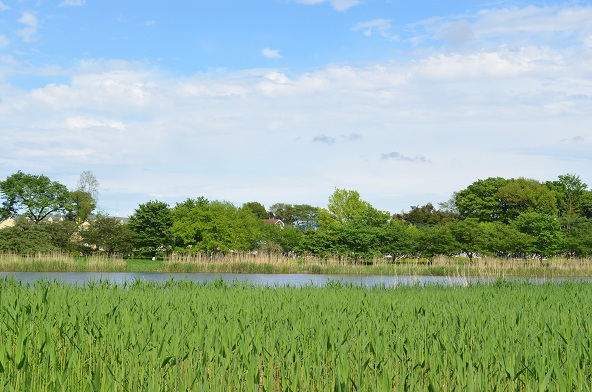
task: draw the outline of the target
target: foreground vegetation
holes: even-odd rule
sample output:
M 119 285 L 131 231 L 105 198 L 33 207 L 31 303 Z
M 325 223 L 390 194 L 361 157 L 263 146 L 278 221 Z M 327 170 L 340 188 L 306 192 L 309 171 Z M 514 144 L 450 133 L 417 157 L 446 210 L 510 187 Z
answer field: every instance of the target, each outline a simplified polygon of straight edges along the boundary
M 478 278 L 499 279 L 516 277 L 539 278 L 592 278 L 592 259 L 577 259 L 555 258 L 544 260 L 543 264 L 537 259 L 481 258 L 470 261 L 466 258 L 405 259 L 395 260 L 380 258 L 375 259 L 370 263 L 358 263 L 347 259 L 289 258 L 279 254 L 235 254 L 226 256 L 197 254 L 193 255 L 172 255 L 164 259 L 127 259 L 94 255 L 81 257 L 57 253 L 49 253 L 30 255 L 0 254 L 0 271 L 9 272 L 150 272 L 173 273 L 218 273 L 301 274 L 354 275 L 474 277 Z
M 578 390 L 592 390 L 592 307 L 586 306 L 592 299 L 592 285 L 580 283 L 534 285 L 499 281 L 491 285 L 406 287 L 369 289 L 332 283 L 325 287 L 258 287 L 217 281 L 206 284 L 172 281 L 160 284 L 139 281 L 118 285 L 98 281 L 79 286 L 43 281 L 27 287 L 12 280 L 0 280 L 0 390 L 154 391 L 219 390 L 253 391 L 296 390 Z

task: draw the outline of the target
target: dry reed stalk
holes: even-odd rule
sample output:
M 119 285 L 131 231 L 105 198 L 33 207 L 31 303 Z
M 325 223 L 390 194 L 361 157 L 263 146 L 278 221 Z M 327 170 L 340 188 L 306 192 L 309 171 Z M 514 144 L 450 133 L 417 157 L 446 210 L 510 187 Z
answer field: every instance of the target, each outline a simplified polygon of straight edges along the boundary
M 122 258 L 114 257 L 92 256 L 88 258 L 88 269 L 91 271 L 99 271 L 114 270 L 118 271 L 125 270 L 126 266 L 126 262 Z

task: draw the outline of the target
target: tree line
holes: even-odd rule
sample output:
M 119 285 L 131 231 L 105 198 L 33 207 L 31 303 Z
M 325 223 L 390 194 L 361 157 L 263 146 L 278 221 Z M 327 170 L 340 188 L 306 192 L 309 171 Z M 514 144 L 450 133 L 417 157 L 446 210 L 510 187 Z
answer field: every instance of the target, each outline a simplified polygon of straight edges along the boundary
M 189 198 L 172 206 L 156 199 L 139 205 L 128 220 L 94 212 L 97 204 L 98 182 L 91 172 L 83 172 L 76 188 L 72 190 L 42 175 L 25 174 L 19 171 L 0 183 L 0 195 L 3 201 L 0 213 L 3 218 L 17 217 L 15 225 L 0 230 L 0 252 L 29 253 L 53 251 L 90 254 L 95 253 L 116 254 L 134 257 L 159 257 L 174 253 L 228 254 L 234 252 L 266 252 L 298 257 L 309 255 L 322 258 L 335 257 L 354 262 L 367 263 L 376 257 L 432 259 L 438 255 L 474 257 L 537 257 L 541 259 L 559 255 L 571 258 L 589 257 L 592 253 L 592 193 L 576 174 L 565 174 L 552 181 L 541 182 L 527 178 L 507 179 L 499 177 L 477 180 L 464 189 L 454 193 L 449 201 L 438 205 L 411 206 L 409 210 L 394 215 L 375 208 L 354 190 L 337 189 L 330 195 L 326 208 L 308 205 L 278 203 L 267 208 L 258 202 L 247 202 L 240 206 L 225 201 L 209 200 L 203 197 Z M 48 223 L 47 218 L 57 214 L 61 217 Z

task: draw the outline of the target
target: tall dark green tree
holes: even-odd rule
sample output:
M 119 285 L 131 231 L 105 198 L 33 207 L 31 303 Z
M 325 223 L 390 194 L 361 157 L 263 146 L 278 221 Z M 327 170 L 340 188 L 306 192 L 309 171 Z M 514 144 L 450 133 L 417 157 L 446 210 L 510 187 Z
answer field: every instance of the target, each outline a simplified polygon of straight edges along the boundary
M 136 241 L 136 249 L 139 254 L 143 256 L 154 256 L 159 252 L 166 252 L 171 250 L 173 244 L 171 232 L 173 222 L 171 210 L 168 204 L 160 201 L 151 201 L 139 205 L 129 220 L 129 227 L 134 233 Z

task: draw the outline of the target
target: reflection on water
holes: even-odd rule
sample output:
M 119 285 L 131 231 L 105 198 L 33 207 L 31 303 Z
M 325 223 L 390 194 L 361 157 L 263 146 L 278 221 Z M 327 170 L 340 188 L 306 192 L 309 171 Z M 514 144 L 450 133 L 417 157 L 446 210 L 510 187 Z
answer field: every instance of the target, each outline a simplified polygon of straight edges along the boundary
M 164 282 L 171 280 L 185 280 L 197 282 L 209 282 L 219 278 L 229 283 L 236 282 L 264 286 L 323 286 L 329 282 L 338 282 L 366 287 L 372 287 L 384 285 L 386 287 L 396 287 L 402 285 L 426 285 L 430 284 L 445 285 L 457 285 L 464 286 L 474 283 L 486 283 L 491 282 L 495 279 L 458 277 L 418 276 L 356 276 L 304 274 L 230 274 L 176 273 L 104 273 L 82 272 L 0 272 L 0 279 L 11 278 L 24 283 L 32 283 L 44 279 L 72 284 L 82 284 L 92 281 L 108 281 L 116 284 L 129 283 L 139 280 L 143 281 Z M 529 281 L 535 283 L 573 281 L 581 281 L 592 282 L 592 279 L 577 279 L 553 278 L 549 279 L 537 278 L 506 280 L 514 280 Z

